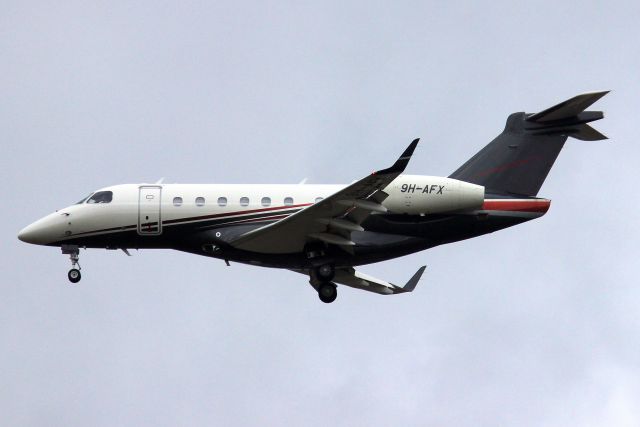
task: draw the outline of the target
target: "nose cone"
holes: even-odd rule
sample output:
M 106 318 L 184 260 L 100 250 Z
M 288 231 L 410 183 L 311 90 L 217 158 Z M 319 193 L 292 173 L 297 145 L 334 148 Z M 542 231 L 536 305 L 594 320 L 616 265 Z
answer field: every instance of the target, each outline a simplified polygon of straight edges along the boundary
M 60 231 L 57 223 L 60 222 L 54 215 L 49 215 L 29 225 L 21 230 L 18 234 L 18 239 L 24 242 L 33 244 L 44 245 L 54 242 L 60 237 Z
M 18 239 L 24 242 L 34 244 L 42 244 L 46 243 L 44 240 L 44 236 L 40 226 L 39 228 L 38 223 L 34 223 L 22 229 L 18 234 Z

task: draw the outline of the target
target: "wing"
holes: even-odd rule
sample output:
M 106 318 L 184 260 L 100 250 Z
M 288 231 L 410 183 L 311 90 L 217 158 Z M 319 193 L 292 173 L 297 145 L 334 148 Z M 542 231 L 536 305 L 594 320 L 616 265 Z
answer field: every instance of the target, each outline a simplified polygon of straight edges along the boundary
M 404 171 L 420 139 L 415 139 L 391 167 L 376 172 L 346 187 L 321 201 L 277 222 L 265 226 L 247 233 L 230 242 L 233 247 L 253 252 L 277 254 L 301 252 L 307 243 L 315 240 L 348 248 L 355 245 L 350 238 L 350 232 L 364 230 L 360 225 L 368 215 L 374 212 L 386 212 L 386 208 L 380 204 L 388 195 L 382 190 Z
M 351 268 L 340 268 L 336 269 L 335 276 L 332 282 L 380 294 L 387 295 L 410 292 L 414 290 L 425 270 L 427 266 L 421 266 L 406 284 L 402 287 L 368 275 Z M 316 290 L 321 282 L 311 275 L 310 283 Z M 307 270 L 293 270 L 303 274 L 308 274 Z

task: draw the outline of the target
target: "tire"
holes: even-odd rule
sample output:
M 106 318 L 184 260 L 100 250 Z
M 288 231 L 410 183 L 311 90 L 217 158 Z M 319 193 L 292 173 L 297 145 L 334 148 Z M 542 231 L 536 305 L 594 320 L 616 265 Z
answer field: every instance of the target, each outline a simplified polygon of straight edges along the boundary
M 335 274 L 335 269 L 333 265 L 331 264 L 324 264 L 316 268 L 315 272 L 318 279 L 325 282 L 329 282 L 334 278 Z
M 69 270 L 68 274 L 68 278 L 71 283 L 78 283 L 81 279 L 81 274 L 79 270 L 74 268 L 74 269 Z
M 337 296 L 337 287 L 335 284 L 328 282 L 330 283 L 323 283 L 319 286 L 318 290 L 318 294 L 321 301 L 325 303 L 331 303 L 336 300 Z

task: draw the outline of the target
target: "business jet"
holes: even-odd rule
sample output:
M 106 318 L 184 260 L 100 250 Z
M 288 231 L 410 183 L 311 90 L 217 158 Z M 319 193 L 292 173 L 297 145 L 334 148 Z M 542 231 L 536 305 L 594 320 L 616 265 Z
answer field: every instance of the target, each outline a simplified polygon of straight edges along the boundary
M 74 204 L 44 217 L 20 231 L 17 238 L 27 243 L 59 247 L 71 260 L 70 281 L 75 284 L 81 280 L 79 258 L 80 248 L 120 249 L 129 255 L 129 249 L 172 249 L 223 260 L 265 267 L 283 268 L 306 275 L 322 302 L 331 303 L 337 298 L 337 283 L 387 296 L 414 291 L 425 269 L 423 265 L 402 287 L 357 271 L 353 267 L 391 259 L 445 244 L 483 235 L 544 216 L 550 206 L 550 200 L 536 196 L 568 137 L 586 141 L 607 139 L 587 123 L 604 118 L 602 111 L 584 111 L 609 91 L 582 94 L 535 114 L 513 113 L 508 117 L 504 131 L 448 177 L 402 174 L 420 140 L 413 140 L 393 165 L 347 185 L 181 184 L 125 184 L 103 188 L 90 194 Z

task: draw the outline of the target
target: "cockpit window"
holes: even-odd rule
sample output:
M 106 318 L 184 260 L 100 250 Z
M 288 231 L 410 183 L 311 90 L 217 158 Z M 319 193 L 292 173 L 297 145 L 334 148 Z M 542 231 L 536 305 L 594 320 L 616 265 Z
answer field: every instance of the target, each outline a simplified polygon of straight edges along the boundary
M 87 200 L 87 204 L 104 204 L 109 203 L 112 201 L 113 193 L 112 191 L 101 191 L 94 194 Z
M 94 193 L 90 193 L 90 194 L 82 199 L 78 202 L 75 204 L 82 204 Z

